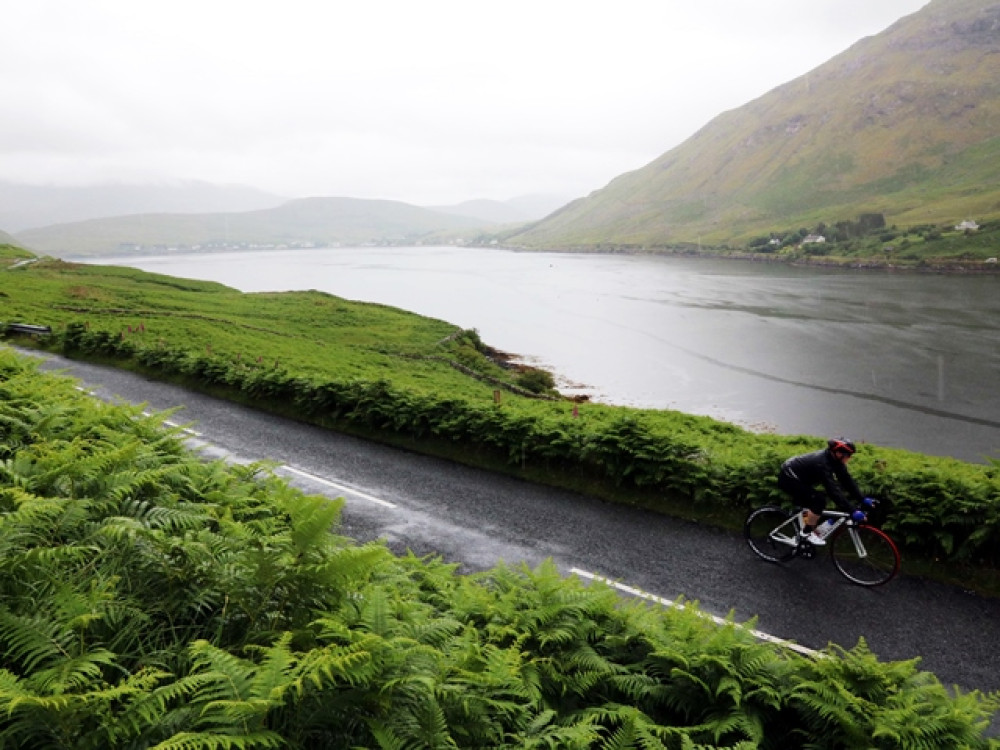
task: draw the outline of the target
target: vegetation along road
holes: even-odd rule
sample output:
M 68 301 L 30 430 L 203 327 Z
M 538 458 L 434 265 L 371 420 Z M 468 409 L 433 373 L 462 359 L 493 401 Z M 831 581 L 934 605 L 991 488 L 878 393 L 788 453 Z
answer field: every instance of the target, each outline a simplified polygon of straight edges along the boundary
M 293 484 L 310 493 L 346 497 L 341 533 L 362 541 L 384 537 L 398 553 L 410 549 L 420 555 L 438 555 L 468 571 L 487 569 L 500 560 L 534 566 L 550 557 L 567 576 L 573 570 L 599 575 L 662 598 L 696 600 L 704 611 L 743 622 L 757 616 L 756 629 L 810 648 L 822 648 L 831 642 L 850 648 L 862 637 L 882 661 L 921 658 L 920 668 L 934 672 L 944 684 L 988 691 L 1000 690 L 1000 601 L 904 575 L 881 589 L 868 590 L 846 583 L 824 557 L 777 567 L 757 560 L 738 535 L 632 509 L 340 435 L 155 382 L 129 372 L 47 356 L 44 369 L 64 371 L 101 398 L 147 404 L 154 412 L 181 407 L 171 419 L 194 430 L 193 442 L 212 455 L 239 460 L 274 460 Z

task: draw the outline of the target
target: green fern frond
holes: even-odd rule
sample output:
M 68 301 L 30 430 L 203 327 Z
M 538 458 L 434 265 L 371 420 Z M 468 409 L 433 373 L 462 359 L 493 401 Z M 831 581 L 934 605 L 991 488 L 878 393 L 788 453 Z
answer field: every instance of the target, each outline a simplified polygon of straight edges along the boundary
M 437 648 L 442 648 L 449 644 L 457 633 L 463 630 L 464 626 L 456 620 L 444 617 L 430 620 L 406 623 L 402 624 L 398 632 L 401 637 L 410 638 L 419 643 Z
M 372 542 L 361 545 L 342 543 L 331 537 L 328 548 L 324 553 L 324 558 L 308 568 L 324 588 L 333 588 L 337 591 L 354 592 L 366 587 L 369 581 L 379 572 L 395 567 L 396 560 L 384 544 Z
M 171 534 L 178 534 L 188 531 L 204 528 L 210 520 L 209 512 L 212 509 L 204 504 L 196 504 L 183 503 L 168 507 L 161 506 L 150 508 L 146 516 L 148 525 L 152 528 L 162 530 Z
M 0 610 L 0 649 L 4 653 L 6 664 L 16 664 L 25 674 L 29 674 L 43 666 L 68 656 L 76 637 L 74 633 L 59 622 L 55 622 L 43 615 L 23 616 Z
M 378 719 L 368 719 L 369 730 L 373 738 L 377 743 L 378 750 L 408 750 L 414 747 L 412 741 L 408 741 L 396 735 L 392 728 L 383 721 Z
M 355 625 L 362 630 L 384 637 L 391 637 L 394 633 L 396 621 L 393 615 L 392 595 L 380 587 L 370 587 L 365 593 L 359 609 L 359 620 Z
M 38 539 L 44 539 L 52 527 L 57 525 L 59 520 L 66 511 L 68 504 L 68 500 L 39 496 L 22 487 L 18 487 L 19 492 L 8 492 L 7 496 L 18 503 L 16 509 L 6 515 L 3 520 L 4 527 L 11 527 L 36 534 Z
M 205 640 L 196 640 L 189 648 L 193 665 L 193 670 L 213 678 L 213 682 L 206 682 L 201 688 L 198 695 L 200 701 L 210 701 L 236 699 L 249 699 L 252 695 L 252 682 L 257 667 L 252 662 L 240 658 L 231 653 L 215 646 Z
M 689 739 L 687 728 L 662 727 L 641 711 L 631 706 L 613 703 L 609 703 L 587 709 L 583 713 L 596 719 L 609 735 L 601 747 L 623 750 L 634 748 L 648 748 L 652 750 L 669 750 L 678 746 L 683 747 L 688 745 L 683 741 Z M 664 743 L 671 740 L 670 746 Z
M 38 571 L 40 576 L 44 570 L 49 575 L 56 571 L 76 571 L 84 568 L 93 561 L 95 557 L 100 551 L 99 547 L 92 545 L 61 544 L 54 546 L 40 546 L 30 547 L 19 554 L 13 555 L 10 561 L 12 565 L 23 565 L 27 569 Z
M 445 715 L 439 703 L 431 695 L 410 708 L 409 712 L 415 723 L 415 730 L 413 739 L 420 743 L 419 747 L 448 748 L 458 748 L 457 742 L 451 736 Z
M 622 665 L 609 659 L 603 654 L 598 652 L 596 648 L 588 642 L 583 642 L 564 657 L 566 664 L 574 669 L 597 672 L 610 675 L 623 673 L 626 669 Z
M 318 649 L 312 649 L 299 656 L 300 660 L 295 686 L 299 693 L 305 692 L 306 686 L 311 685 L 318 689 L 346 684 L 354 687 L 368 685 L 380 674 L 379 666 L 373 655 L 383 649 L 383 640 L 375 636 L 368 636 L 346 646 L 333 645 Z
M 134 544 L 138 538 L 144 536 L 149 527 L 138 519 L 118 516 L 102 518 L 92 531 L 91 540 L 102 545 L 121 546 Z
M 292 526 L 291 537 L 295 551 L 300 555 L 305 555 L 316 548 L 324 549 L 330 539 L 330 534 L 339 518 L 344 502 L 343 498 L 332 500 L 323 496 L 316 495 L 312 496 L 298 496 L 295 501 L 286 503 L 285 507 L 290 514 Z
M 70 694 L 84 691 L 89 687 L 100 683 L 106 669 L 117 669 L 116 655 L 107 649 L 92 649 L 86 653 L 63 659 L 52 666 L 34 671 L 28 680 L 40 694 Z
M 612 686 L 619 691 L 621 695 L 636 703 L 642 703 L 661 693 L 661 683 L 648 675 L 641 673 L 614 674 L 605 679 Z
M 292 633 L 283 633 L 271 646 L 265 647 L 248 646 L 249 653 L 258 653 L 261 657 L 254 673 L 249 697 L 279 703 L 284 700 L 286 692 L 292 683 L 290 677 L 294 675 L 298 662 L 298 657 L 291 651 Z
M 276 733 L 268 731 L 258 731 L 240 735 L 234 735 L 206 732 L 183 732 L 176 734 L 170 738 L 153 746 L 152 750 L 266 750 L 270 748 L 279 748 L 286 745 L 285 740 Z
M 523 733 L 513 738 L 517 742 L 510 745 L 531 750 L 564 750 L 568 748 L 580 748 L 603 747 L 602 742 L 604 735 L 603 729 L 595 723 L 591 717 L 576 717 L 571 721 L 559 724 L 550 722 L 548 712 L 542 712 Z
M 37 402 L 32 412 L 32 432 L 43 439 L 54 436 L 61 437 L 66 423 L 72 419 L 75 410 L 72 405 L 61 400 Z

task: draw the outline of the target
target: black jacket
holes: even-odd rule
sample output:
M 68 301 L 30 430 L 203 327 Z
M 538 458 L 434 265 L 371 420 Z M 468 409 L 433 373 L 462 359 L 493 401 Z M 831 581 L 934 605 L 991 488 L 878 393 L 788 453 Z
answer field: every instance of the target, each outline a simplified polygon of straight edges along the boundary
M 822 485 L 831 499 L 839 506 L 849 511 L 863 500 L 861 492 L 842 461 L 834 457 L 828 448 L 790 458 L 781 466 L 781 473 L 802 484 L 811 487 Z M 854 502 L 852 503 L 845 495 L 845 491 Z

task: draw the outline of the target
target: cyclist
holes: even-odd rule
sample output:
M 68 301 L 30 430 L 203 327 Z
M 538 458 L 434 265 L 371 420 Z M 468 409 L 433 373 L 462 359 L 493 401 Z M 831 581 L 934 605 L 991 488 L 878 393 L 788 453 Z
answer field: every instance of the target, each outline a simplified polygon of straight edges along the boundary
M 828 439 L 827 448 L 789 458 L 782 465 L 778 475 L 777 487 L 791 496 L 796 506 L 803 507 L 801 537 L 815 545 L 826 545 L 825 541 L 815 530 L 829 497 L 839 506 L 850 513 L 865 500 L 847 468 L 847 463 L 857 450 L 852 441 L 842 437 Z M 855 520 L 864 520 L 864 514 L 859 511 Z M 822 491 L 816 488 L 821 485 Z

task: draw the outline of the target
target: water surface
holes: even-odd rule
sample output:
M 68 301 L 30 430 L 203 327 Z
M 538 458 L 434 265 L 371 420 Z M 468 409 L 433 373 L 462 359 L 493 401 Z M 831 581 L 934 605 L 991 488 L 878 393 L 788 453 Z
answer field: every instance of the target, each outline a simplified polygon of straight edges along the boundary
M 86 259 L 91 262 L 127 265 L 168 275 L 218 281 L 244 291 L 320 290 L 351 299 L 384 303 L 480 331 L 483 341 L 555 372 L 564 392 L 582 391 L 603 402 L 653 408 L 672 408 L 782 433 L 842 434 L 884 445 L 977 461 L 1000 457 L 1000 277 L 803 269 L 777 264 L 663 257 L 519 252 L 448 247 L 390 248 L 370 247 Z

